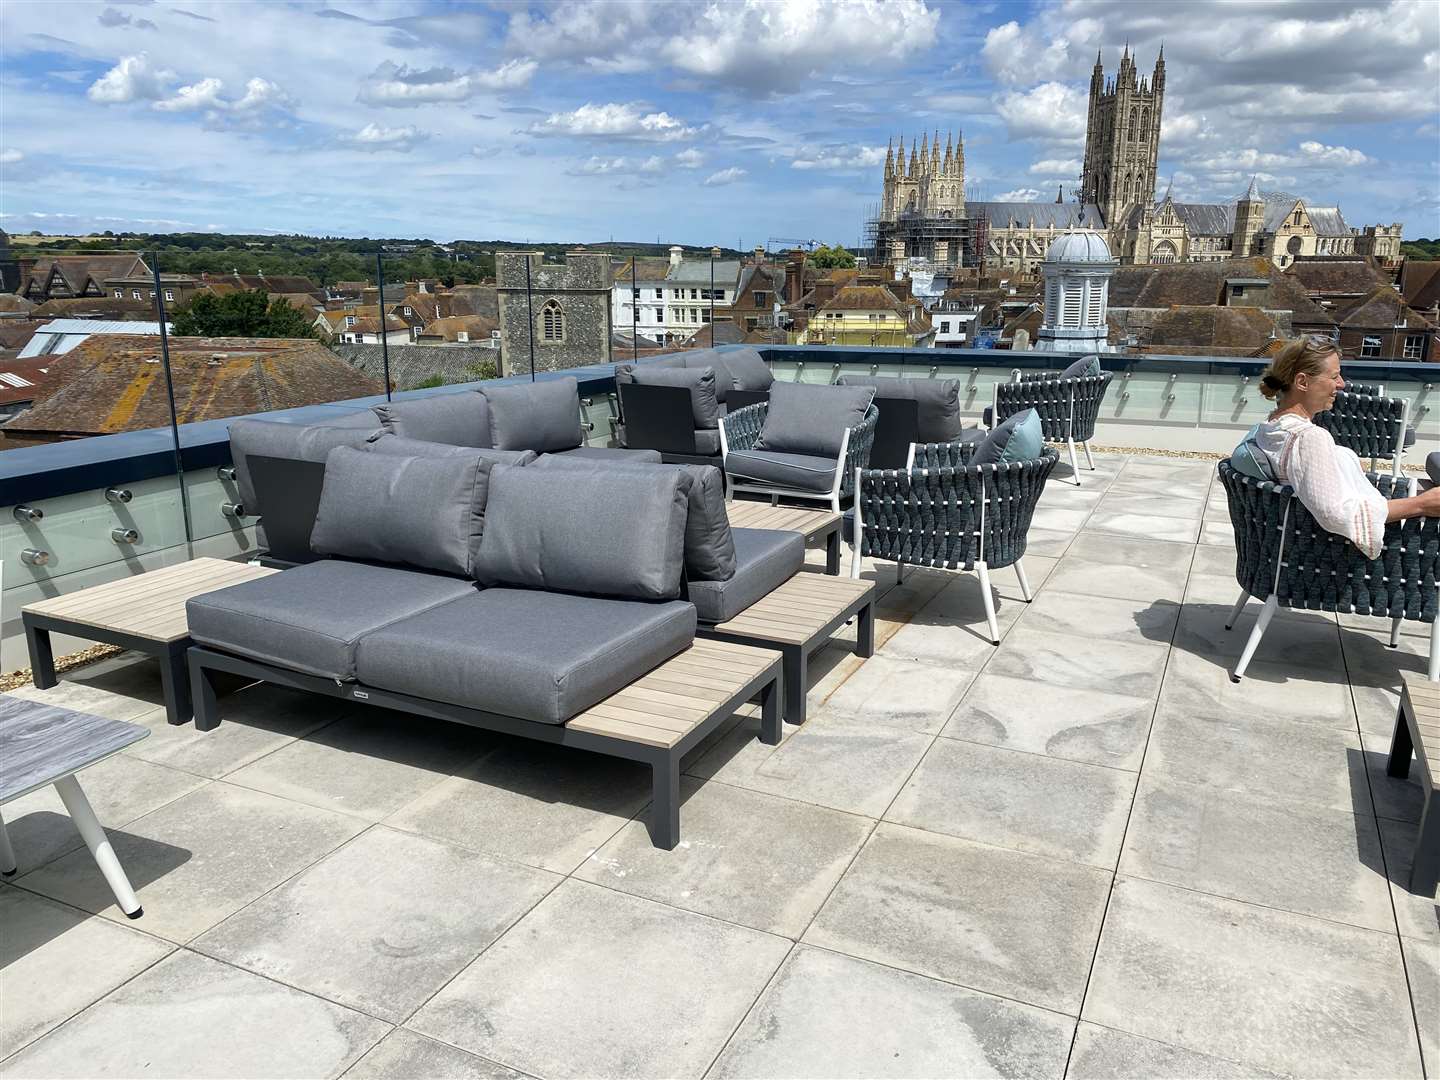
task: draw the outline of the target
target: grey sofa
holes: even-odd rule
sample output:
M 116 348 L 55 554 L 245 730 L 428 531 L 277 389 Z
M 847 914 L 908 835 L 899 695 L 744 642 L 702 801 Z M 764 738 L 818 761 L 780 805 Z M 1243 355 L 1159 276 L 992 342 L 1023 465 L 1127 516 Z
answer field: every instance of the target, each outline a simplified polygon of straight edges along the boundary
M 907 466 L 911 445 L 918 443 L 946 443 L 958 441 L 977 441 L 985 435 L 980 428 L 964 429 L 959 402 L 960 384 L 959 379 L 845 375 L 837 378 L 836 385 L 873 387 L 875 394 L 874 403 L 878 410 L 878 421 L 869 466 L 873 468 L 902 468 Z
M 775 379 L 757 349 L 746 346 L 722 346 L 670 354 L 642 362 L 617 365 L 615 377 L 621 408 L 621 428 L 617 433 L 626 447 L 658 449 L 667 462 L 723 465 L 717 423 L 736 403 L 752 404 L 766 397 Z M 686 398 L 676 387 L 688 392 L 691 409 L 685 410 Z

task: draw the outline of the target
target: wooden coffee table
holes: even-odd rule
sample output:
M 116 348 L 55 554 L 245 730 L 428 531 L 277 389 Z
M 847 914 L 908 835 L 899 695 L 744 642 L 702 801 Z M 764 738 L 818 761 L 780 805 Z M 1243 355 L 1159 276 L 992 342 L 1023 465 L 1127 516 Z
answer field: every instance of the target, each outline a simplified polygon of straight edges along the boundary
M 192 717 L 192 708 L 185 653 L 191 643 L 186 615 L 186 602 L 189 598 L 280 571 L 247 563 L 205 557 L 31 603 L 22 608 L 22 622 L 27 641 L 34 685 L 43 690 L 57 685 L 50 634 L 55 632 L 112 644 L 160 659 L 168 722 L 181 725 Z
M 733 500 L 726 503 L 727 515 L 732 528 L 760 529 L 799 532 L 807 544 L 823 538 L 826 548 L 826 574 L 838 576 L 840 568 L 841 516 L 831 511 L 772 504 L 767 501 Z

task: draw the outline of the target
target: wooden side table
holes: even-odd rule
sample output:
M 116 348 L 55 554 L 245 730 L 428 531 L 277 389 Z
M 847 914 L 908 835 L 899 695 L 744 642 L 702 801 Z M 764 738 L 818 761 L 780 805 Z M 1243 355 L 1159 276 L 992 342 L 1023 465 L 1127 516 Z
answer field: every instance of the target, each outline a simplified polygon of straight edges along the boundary
M 56 632 L 112 644 L 159 658 L 168 720 L 173 725 L 190 720 L 192 709 L 185 653 L 191 643 L 186 616 L 186 600 L 202 594 L 280 571 L 247 563 L 204 557 L 32 603 L 22 607 L 22 622 L 27 641 L 34 685 L 43 690 L 57 685 L 49 633 Z
M 783 505 L 773 505 L 767 501 L 733 500 L 726 503 L 727 515 L 732 528 L 760 529 L 799 532 L 807 544 L 822 539 L 826 547 L 826 575 L 837 576 L 840 570 L 841 516 L 831 511 L 801 508 Z
M 105 878 L 122 910 L 133 920 L 144 912 L 75 774 L 148 736 L 149 731 L 140 725 L 103 718 L 0 693 L 0 805 L 52 783 Z M 0 817 L 0 874 L 13 875 L 18 867 L 3 821 Z
M 1404 683 L 1387 768 L 1387 775 L 1404 778 L 1410 775 L 1412 752 L 1420 770 L 1420 784 L 1424 797 L 1409 885 L 1411 893 L 1434 897 L 1440 875 L 1440 801 L 1435 798 L 1440 782 L 1437 767 L 1440 763 L 1440 682 L 1432 682 L 1419 672 L 1403 672 Z

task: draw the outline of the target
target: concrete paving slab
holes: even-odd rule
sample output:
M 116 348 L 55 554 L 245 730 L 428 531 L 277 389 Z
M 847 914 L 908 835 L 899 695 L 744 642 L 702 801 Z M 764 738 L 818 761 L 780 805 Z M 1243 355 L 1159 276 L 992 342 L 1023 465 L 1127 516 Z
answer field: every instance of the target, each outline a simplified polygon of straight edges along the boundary
M 942 728 L 974 679 L 976 672 L 953 664 L 941 665 L 878 655 L 865 662 L 823 702 L 830 711 L 856 721 L 865 721 L 881 726 L 935 734 Z
M 345 1080 L 520 1080 L 526 1075 L 459 1049 L 401 1028 L 396 1028 L 345 1073 Z
M 502 862 L 416 835 L 379 827 L 370 830 L 197 939 L 192 946 L 198 951 L 394 1023 L 401 1022 L 557 884 L 560 877 L 538 869 Z
M 94 1077 L 98 1075 L 205 1078 L 254 1077 L 294 1078 L 337 1076 L 385 1035 L 389 1026 L 375 1019 L 185 950 L 178 950 L 100 1002 L 5 1063 L 6 1076 Z
M 1376 736 L 1361 732 L 1360 739 L 1364 752 L 1364 762 L 1368 771 L 1370 791 L 1376 816 L 1415 823 L 1419 822 L 1424 807 L 1425 791 L 1421 782 L 1419 769 L 1415 766 L 1413 752 L 1410 775 L 1402 778 L 1389 776 L 1387 770 L 1392 740 L 1392 736 Z
M 614 758 L 514 739 L 508 740 L 457 776 L 441 782 L 386 820 L 391 826 L 562 874 L 570 872 L 644 807 L 652 794 L 649 768 Z
M 365 827 L 357 819 L 215 782 L 185 796 L 117 830 L 108 830 L 112 845 L 144 908 L 145 931 L 184 944 L 343 843 Z M 22 886 L 111 919 L 126 920 L 87 849 L 78 849 L 18 879 Z
M 707 1076 L 711 1078 L 842 1078 L 1055 1077 L 1063 1070 L 1074 1023 L 1067 1017 L 894 969 L 804 946 L 793 952 Z
M 367 708 L 287 745 L 226 777 L 232 783 L 313 805 L 352 814 L 372 822 L 382 820 L 449 776 L 495 748 L 496 740 L 490 734 L 458 724 Z
M 1072 1015 L 1078 1012 L 1111 877 L 1104 871 L 882 822 L 803 938 L 804 942 Z
M 1035 527 L 1060 532 L 1075 532 L 1081 529 L 1090 515 L 1090 508 L 1068 508 L 1058 505 L 1038 505 L 1032 515 L 1032 523 Z
M 1397 923 L 1401 935 L 1417 942 L 1428 942 L 1433 947 L 1440 947 L 1440 898 L 1412 892 L 1409 884 L 1418 829 L 1417 824 L 1386 819 L 1378 819 Z
M 422 1008 L 408 1027 L 530 1074 L 549 1077 L 667 1077 L 700 1075 L 712 1061 L 791 948 L 790 941 L 580 882 L 568 880 Z
M 1097 639 L 1033 630 L 1023 624 L 1018 626 L 1006 637 L 985 669 L 986 673 L 1004 675 L 1082 689 L 1098 690 L 1140 697 L 1153 697 L 1159 690 L 1168 651 L 1166 646 Z
M 165 706 L 158 662 L 139 653 L 123 652 L 60 675 L 57 685 L 44 691 L 27 684 L 7 692 L 13 696 L 119 720 L 132 721 Z
M 1132 510 L 1111 510 L 1101 506 L 1091 515 L 1084 526 L 1088 530 L 1184 543 L 1194 543 L 1200 531 L 1201 523 L 1199 517 L 1189 518 L 1166 517 L 1150 512 L 1139 512 Z
M 3 1006 L 0 1010 L 0 1058 L 5 1058 L 101 998 L 168 954 L 176 946 L 128 927 L 119 926 L 17 888 L 0 885 L 0 969 L 3 973 Z
M 1135 782 L 1135 773 L 948 739 L 937 739 L 885 816 L 885 820 L 1006 848 L 1113 869 L 1118 858 Z
M 941 733 L 946 737 L 1107 766 L 1139 770 L 1154 704 L 1150 699 L 1059 686 L 985 673 L 978 677 Z
M 1169 644 L 1180 613 L 1180 605 L 1172 601 L 1138 600 L 1087 595 L 1050 588 L 1039 593 L 1023 615 L 1021 625 L 1029 629 L 1151 644 Z
M 1203 545 L 1226 547 L 1233 551 L 1235 547 L 1234 530 L 1227 513 L 1225 516 L 1207 517 L 1202 526 L 1198 542 Z
M 1298 668 L 1316 668 L 1326 671 L 1344 670 L 1338 627 L 1332 621 L 1305 613 L 1292 613 L 1282 608 L 1272 619 L 1254 655 L 1255 660 Z M 1228 590 L 1235 594 L 1225 603 L 1185 602 L 1173 644 L 1177 650 L 1222 659 L 1231 667 L 1237 662 L 1257 621 L 1262 605 L 1251 602 L 1229 631 L 1224 629 L 1239 589 L 1232 584 Z
M 800 936 L 874 826 L 870 819 L 718 783 L 703 783 L 688 776 L 682 780 L 682 839 L 674 851 L 656 850 L 642 821 L 632 822 L 574 872 L 575 877 L 676 907 L 791 938 Z
M 1436 1064 L 1440 1064 L 1440 950 L 1434 943 L 1402 937 L 1402 945 L 1421 1044 L 1428 1071 L 1433 1071 Z
M 1329 672 L 1258 661 L 1252 662 L 1240 684 L 1230 682 L 1229 665 L 1220 660 L 1177 650 L 1172 650 L 1160 698 L 1161 709 L 1168 715 L 1172 711 L 1239 719 L 1276 716 L 1341 730 L 1354 730 L 1355 722 L 1350 690 L 1343 671 Z
M 1169 571 L 1168 578 L 1179 583 L 1182 588 L 1195 551 L 1194 545 L 1169 542 L 1156 539 L 1140 539 L 1083 531 L 1077 537 L 1068 554 L 1092 563 L 1103 563 L 1159 571 Z
M 1149 515 L 1180 519 L 1189 522 L 1198 522 L 1203 515 L 1203 499 L 1189 498 L 1173 495 L 1164 490 L 1138 491 L 1117 490 L 1112 487 L 1097 506 L 1097 510 L 1102 512 L 1142 516 Z
M 116 829 L 207 783 L 203 778 L 136 759 L 122 752 L 82 771 L 77 777 L 102 827 Z M 18 872 L 22 874 L 84 844 L 54 786 L 48 786 L 5 804 L 3 815 L 18 865 Z
M 1185 474 L 1161 477 L 1160 478 L 1122 471 L 1110 487 L 1110 493 L 1134 493 L 1195 501 L 1204 504 L 1210 494 L 1211 484 L 1209 477 L 1191 477 Z
M 1026 537 L 1026 546 L 1027 554 L 1058 558 L 1065 554 L 1077 535 L 1075 530 L 1050 528 L 1039 526 L 1032 523 L 1032 527 L 1028 531 Z
M 1168 567 L 1094 561 L 1078 553 L 1077 547 L 1073 546 L 1055 569 L 1048 584 L 1048 590 L 1081 595 L 1119 598 L 1154 603 L 1178 603 L 1182 598 L 1184 587 L 1184 571 Z
M 1066 1076 L 1067 1080 L 1125 1080 L 1142 1077 L 1194 1080 L 1246 1080 L 1275 1077 L 1279 1074 L 1257 1069 L 1252 1065 L 1199 1053 L 1082 1021 L 1078 1026 Z
M 1087 995 L 1083 1019 L 1203 1053 L 1238 1059 L 1259 1068 L 1296 1075 L 1419 1077 L 1420 1065 L 1410 1001 L 1398 961 L 1399 943 L 1395 936 L 1123 877 L 1116 882 Z
M 1222 547 L 1199 545 L 1194 549 L 1195 555 L 1191 573 L 1225 577 L 1232 583 L 1234 595 L 1238 597 L 1239 585 L 1236 579 L 1236 557 L 1234 551 Z
M 1141 780 L 1120 863 L 1122 873 L 1275 908 L 1383 931 L 1394 927 L 1375 818 L 1312 805 L 1264 800 L 1217 788 L 1146 776 Z

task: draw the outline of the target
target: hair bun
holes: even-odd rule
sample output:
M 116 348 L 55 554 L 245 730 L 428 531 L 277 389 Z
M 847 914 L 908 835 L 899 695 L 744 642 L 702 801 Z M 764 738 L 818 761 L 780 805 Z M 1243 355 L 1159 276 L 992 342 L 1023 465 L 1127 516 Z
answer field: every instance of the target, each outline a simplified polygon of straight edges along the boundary
M 1282 391 L 1288 389 L 1287 385 L 1272 372 L 1268 371 L 1262 375 L 1262 383 L 1267 387 L 1273 390 Z

